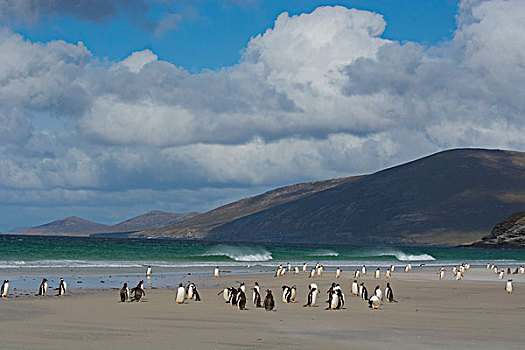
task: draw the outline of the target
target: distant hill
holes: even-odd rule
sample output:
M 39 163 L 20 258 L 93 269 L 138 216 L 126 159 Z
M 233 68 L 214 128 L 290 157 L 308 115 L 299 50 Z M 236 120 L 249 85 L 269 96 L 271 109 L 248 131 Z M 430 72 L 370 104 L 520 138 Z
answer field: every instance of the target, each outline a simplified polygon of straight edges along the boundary
M 485 236 L 479 241 L 472 244 L 473 247 L 494 248 L 525 248 L 525 211 L 514 213 L 514 214 L 506 218 L 494 226 L 490 234 Z
M 207 232 L 217 227 L 236 219 L 286 203 L 309 196 L 315 193 L 361 178 L 362 176 L 335 179 L 296 184 L 272 190 L 257 196 L 249 197 L 212 210 L 180 223 L 159 229 L 149 230 L 133 234 L 134 236 L 143 237 L 167 237 L 192 238 L 205 238 Z
M 112 234 L 108 236 L 118 236 L 125 237 L 128 233 L 146 229 L 162 227 L 182 221 L 200 214 L 199 212 L 179 213 L 174 213 L 159 211 L 152 211 L 122 222 L 113 226 L 96 223 L 74 216 L 69 217 L 57 220 L 40 226 L 18 230 L 11 232 L 5 232 L 10 234 L 33 235 L 49 235 L 72 236 L 88 236 L 93 235 L 100 236 L 103 234 Z M 114 235 L 118 233 L 124 233 L 124 235 Z
M 369 244 L 373 245 L 398 244 L 451 245 L 467 243 L 478 240 L 489 232 L 495 222 L 525 207 L 525 153 L 508 151 L 473 149 L 457 149 L 442 152 L 408 163 L 362 177 L 333 180 L 330 185 L 315 186 L 295 197 L 286 198 L 290 187 L 285 187 L 285 200 L 278 203 L 268 193 L 230 204 L 181 223 L 161 229 L 138 232 L 139 236 L 157 237 L 162 236 L 224 241 L 321 243 L 332 244 Z M 247 205 L 251 201 L 266 201 L 265 205 Z

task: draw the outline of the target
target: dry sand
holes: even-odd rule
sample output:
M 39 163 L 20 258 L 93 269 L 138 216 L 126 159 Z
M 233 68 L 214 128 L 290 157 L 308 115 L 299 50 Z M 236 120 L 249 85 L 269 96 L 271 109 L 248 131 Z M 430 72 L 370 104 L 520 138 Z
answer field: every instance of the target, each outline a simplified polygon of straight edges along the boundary
M 199 287 L 203 301 L 179 305 L 174 302 L 175 289 L 149 289 L 142 303 L 120 303 L 117 290 L 100 290 L 82 294 L 71 294 L 62 298 L 51 296 L 46 297 L 12 298 L 0 300 L 0 349 L 258 349 L 413 349 L 525 349 L 525 287 L 525 275 L 515 277 L 516 292 L 509 296 L 504 291 L 505 280 L 498 280 L 483 269 L 471 269 L 461 281 L 452 280 L 450 274 L 444 281 L 438 281 L 435 273 L 428 271 L 405 273 L 396 271 L 390 281 L 398 303 L 384 304 L 376 311 L 369 309 L 366 303 L 349 294 L 353 275 L 347 271 L 339 281 L 346 295 L 346 309 L 331 311 L 325 310 L 326 291 L 334 278 L 332 271 L 314 280 L 322 290 L 319 307 L 303 308 L 307 294 L 307 285 L 312 281 L 304 274 L 276 278 L 268 274 L 224 276 L 217 280 L 211 277 L 200 277 L 193 280 Z M 272 312 L 254 308 L 248 301 L 249 310 L 238 311 L 225 303 L 217 293 L 225 286 L 237 285 L 242 279 L 250 290 L 246 298 L 251 302 L 251 287 L 256 280 L 263 289 L 272 288 L 276 301 L 276 310 Z M 297 304 L 284 304 L 281 300 L 281 288 L 282 284 L 298 286 Z M 387 280 L 376 281 L 370 276 L 362 278 L 370 293 L 378 283 L 383 289 Z

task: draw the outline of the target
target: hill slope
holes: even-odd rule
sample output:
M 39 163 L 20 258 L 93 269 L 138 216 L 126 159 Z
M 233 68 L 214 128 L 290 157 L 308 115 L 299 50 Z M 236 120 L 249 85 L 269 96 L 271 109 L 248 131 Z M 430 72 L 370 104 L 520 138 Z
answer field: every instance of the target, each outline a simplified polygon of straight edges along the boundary
M 525 207 L 525 153 L 493 150 L 459 149 L 442 152 L 352 181 L 303 198 L 232 221 L 211 230 L 206 237 L 213 240 L 242 241 L 297 242 L 343 244 L 455 244 L 475 241 L 489 232 L 494 222 Z
M 199 212 L 176 213 L 154 210 L 122 222 L 111 227 L 111 232 L 127 232 L 158 228 L 163 227 L 187 220 L 200 214 Z
M 85 236 L 95 232 L 107 232 L 112 227 L 110 226 L 93 222 L 74 216 L 64 218 L 42 225 L 17 231 L 11 233 L 26 235 L 62 235 L 81 236 Z

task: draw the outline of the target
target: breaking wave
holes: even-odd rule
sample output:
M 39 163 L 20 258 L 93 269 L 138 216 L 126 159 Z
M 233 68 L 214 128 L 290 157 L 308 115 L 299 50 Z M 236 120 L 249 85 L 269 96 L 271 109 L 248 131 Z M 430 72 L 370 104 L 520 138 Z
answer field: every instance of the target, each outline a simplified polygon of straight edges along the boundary
M 265 249 L 261 247 L 239 246 L 222 245 L 222 244 L 210 248 L 203 254 L 200 256 L 225 256 L 235 261 L 245 262 L 268 261 L 272 260 L 273 258 L 271 253 Z
M 319 257 L 335 257 L 339 256 L 339 253 L 331 250 L 317 250 L 308 255 L 310 256 Z
M 387 252 L 381 252 L 376 254 L 379 256 L 392 256 L 396 258 L 397 260 L 402 261 L 432 261 L 436 260 L 433 256 L 424 253 L 415 255 L 411 254 L 407 254 L 401 251 L 391 251 Z

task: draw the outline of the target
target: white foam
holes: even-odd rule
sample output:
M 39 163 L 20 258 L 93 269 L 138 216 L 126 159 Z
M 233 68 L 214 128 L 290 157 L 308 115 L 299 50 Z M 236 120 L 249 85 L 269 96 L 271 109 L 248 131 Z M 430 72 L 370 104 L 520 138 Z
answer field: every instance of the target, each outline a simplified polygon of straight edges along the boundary
M 331 256 L 335 257 L 339 256 L 339 253 L 336 252 L 331 250 L 317 250 L 308 255 L 313 256 L 321 256 L 319 257 L 326 256 Z
M 207 252 L 201 255 L 204 256 L 226 256 L 235 261 L 246 262 L 254 262 L 269 261 L 273 259 L 272 254 L 265 249 L 261 247 L 239 246 L 223 245 L 222 244 L 209 248 Z

